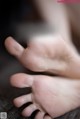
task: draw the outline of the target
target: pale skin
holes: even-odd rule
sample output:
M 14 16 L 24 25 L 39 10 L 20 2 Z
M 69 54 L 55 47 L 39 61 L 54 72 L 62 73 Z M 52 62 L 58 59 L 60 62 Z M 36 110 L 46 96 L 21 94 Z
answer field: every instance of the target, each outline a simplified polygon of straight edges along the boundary
M 14 98 L 14 103 L 17 107 L 21 107 L 24 104 L 28 102 L 32 102 L 32 104 L 25 108 L 22 113 L 24 115 L 22 116 L 29 117 L 32 113 L 32 112 L 38 109 L 39 111 L 40 112 L 36 115 L 35 119 L 51 119 L 62 115 L 68 112 L 69 111 L 74 109 L 80 106 L 80 79 L 80 70 L 79 72 L 80 66 L 80 57 L 76 50 L 69 40 L 66 40 L 67 38 L 69 39 L 70 38 L 68 32 L 70 31 L 66 30 L 66 32 L 63 30 L 62 30 L 64 35 L 62 35 L 62 32 L 58 32 L 57 34 L 50 36 L 38 36 L 31 38 L 31 39 L 28 43 L 28 47 L 24 49 L 20 44 L 16 42 L 13 38 L 9 37 L 6 39 L 5 44 L 6 47 L 10 54 L 14 55 L 25 67 L 33 71 L 43 72 L 47 72 L 52 74 L 56 74 L 60 76 L 61 77 L 56 76 L 56 77 L 47 76 L 43 75 L 30 75 L 21 73 L 13 75 L 11 78 L 11 84 L 16 87 L 22 88 L 27 87 L 31 87 L 32 89 L 32 93 L 27 95 L 24 95 L 15 99 Z M 55 24 L 54 21 L 55 20 L 50 21 L 52 18 L 49 19 L 46 17 L 48 23 Z M 66 24 L 66 20 L 62 23 L 65 25 Z M 40 0 L 38 0 L 39 2 L 39 6 L 40 4 Z M 43 4 L 46 1 L 44 0 Z M 47 115 L 44 114 L 48 113 L 47 114 Z M 49 1 L 52 2 L 51 0 Z M 66 35 L 64 34 L 67 33 Z
M 33 40 L 29 42 L 28 46 L 29 47 L 25 49 L 19 44 L 10 37 L 6 39 L 5 44 L 7 49 L 12 55 L 16 56 L 21 63 L 27 68 L 33 71 L 46 72 L 55 73 L 61 76 L 65 76 L 64 78 L 62 77 L 53 77 L 41 75 L 40 76 L 38 75 L 33 76 L 25 74 L 17 74 L 12 76 L 11 79 L 11 83 L 13 86 L 21 88 L 26 87 L 30 87 L 32 88 L 32 92 L 31 94 L 22 96 L 15 99 L 14 100 L 14 104 L 18 107 L 19 107 L 28 102 L 32 102 L 33 104 L 23 110 L 22 114 L 29 117 L 32 113 L 34 111 L 37 109 L 41 110 L 40 111 L 35 118 L 36 119 L 51 119 L 62 115 L 69 111 L 74 109 L 80 106 L 79 87 L 80 89 L 80 79 L 79 81 L 80 76 L 78 72 L 75 70 L 79 69 L 79 65 L 80 61 L 79 62 L 80 57 L 76 54 L 64 40 L 59 37 L 53 37 L 53 39 L 50 39 L 50 37 L 48 42 L 44 42 L 40 40 Z M 44 117 L 45 113 L 48 113 L 47 117 Z M 56 48 L 60 48 L 59 50 L 57 49 L 56 51 Z M 74 80 L 72 79 L 73 77 L 74 79 Z M 55 109 L 52 108 L 56 107 L 55 108 Z M 50 40 L 50 45 L 49 43 Z M 64 54 L 63 52 L 64 50 Z

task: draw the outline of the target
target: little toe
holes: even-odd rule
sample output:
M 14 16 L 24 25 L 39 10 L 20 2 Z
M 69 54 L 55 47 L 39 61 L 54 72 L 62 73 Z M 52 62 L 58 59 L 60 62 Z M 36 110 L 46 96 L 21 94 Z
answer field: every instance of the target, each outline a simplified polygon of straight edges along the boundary
M 44 115 L 44 112 L 40 112 L 40 110 L 35 117 L 35 119 L 43 119 Z
M 53 119 L 48 115 L 47 115 L 42 119 Z
M 29 95 L 24 95 L 19 97 L 15 99 L 14 98 L 14 103 L 16 107 L 20 107 L 25 104 L 29 102 L 32 102 L 31 95 L 32 94 L 27 94 Z
M 20 73 L 13 75 L 11 78 L 11 84 L 16 87 L 20 88 L 31 87 L 33 82 L 34 78 L 33 76 L 22 73 Z
M 32 113 L 36 110 L 38 110 L 36 106 L 33 104 L 30 105 L 23 110 L 22 115 L 26 117 L 30 117 Z

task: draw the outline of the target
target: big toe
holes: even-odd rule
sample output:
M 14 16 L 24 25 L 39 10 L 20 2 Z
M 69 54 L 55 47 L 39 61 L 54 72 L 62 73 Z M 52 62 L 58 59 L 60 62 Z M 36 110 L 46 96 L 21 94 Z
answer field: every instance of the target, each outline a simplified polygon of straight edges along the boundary
M 21 56 L 24 50 L 24 48 L 17 42 L 11 37 L 8 37 L 5 41 L 5 46 L 9 53 L 13 55 L 19 59 Z
M 16 74 L 11 77 L 11 84 L 16 87 L 22 88 L 31 87 L 33 83 L 34 77 L 30 75 L 22 73 L 18 73 L 20 74 Z

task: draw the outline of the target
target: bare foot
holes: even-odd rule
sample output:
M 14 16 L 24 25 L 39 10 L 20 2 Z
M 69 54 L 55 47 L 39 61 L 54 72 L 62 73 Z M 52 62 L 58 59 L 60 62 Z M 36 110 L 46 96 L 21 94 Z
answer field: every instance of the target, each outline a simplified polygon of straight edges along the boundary
M 22 113 L 24 116 L 29 117 L 32 113 L 34 111 L 38 109 L 39 110 L 40 110 L 38 114 L 36 115 L 35 119 L 50 119 L 60 116 L 71 110 L 72 110 L 80 106 L 80 85 L 80 81 L 78 80 L 69 80 L 65 78 L 56 77 L 52 77 L 40 75 L 34 75 L 36 76 L 31 75 L 27 75 L 27 74 L 20 73 L 20 74 L 13 75 L 11 78 L 11 84 L 16 87 L 22 88 L 27 87 L 31 87 L 32 89 L 32 93 L 27 95 L 24 95 L 15 99 L 14 98 L 14 102 L 17 107 L 21 107 L 24 104 L 30 102 L 32 102 L 32 104 L 25 108 Z M 44 117 L 46 113 L 49 114 L 44 118 Z
M 28 68 L 33 71 L 42 72 L 48 72 L 53 74 L 53 73 L 64 76 L 74 78 L 80 78 L 80 58 L 77 52 L 64 40 L 59 36 L 44 36 L 40 37 L 36 37 L 29 41 L 28 44 L 28 48 L 25 49 L 19 44 L 10 37 L 6 39 L 5 44 L 5 45 L 7 49 L 10 53 L 18 58 L 26 68 Z

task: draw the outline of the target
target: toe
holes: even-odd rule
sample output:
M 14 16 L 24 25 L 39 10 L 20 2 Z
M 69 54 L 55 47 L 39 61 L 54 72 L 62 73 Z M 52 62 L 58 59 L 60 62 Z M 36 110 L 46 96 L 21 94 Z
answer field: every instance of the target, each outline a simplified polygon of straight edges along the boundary
M 21 96 L 15 99 L 14 98 L 14 102 L 15 106 L 20 107 L 26 103 L 31 102 L 32 102 L 31 95 L 32 94 L 28 94 L 28 95 Z
M 47 115 L 42 119 L 53 119 L 48 115 Z
M 43 119 L 44 115 L 44 112 L 40 112 L 40 110 L 37 115 L 36 114 L 35 119 Z
M 23 88 L 32 86 L 32 85 L 34 78 L 33 76 L 22 73 L 18 73 L 20 74 L 16 74 L 11 77 L 11 84 L 16 87 Z
M 32 116 L 30 115 L 36 110 L 38 110 L 36 106 L 33 104 L 30 105 L 23 110 L 22 115 L 26 117 Z
M 9 53 L 13 55 L 19 59 L 20 59 L 24 50 L 24 48 L 11 37 L 8 37 L 5 41 L 5 46 Z

